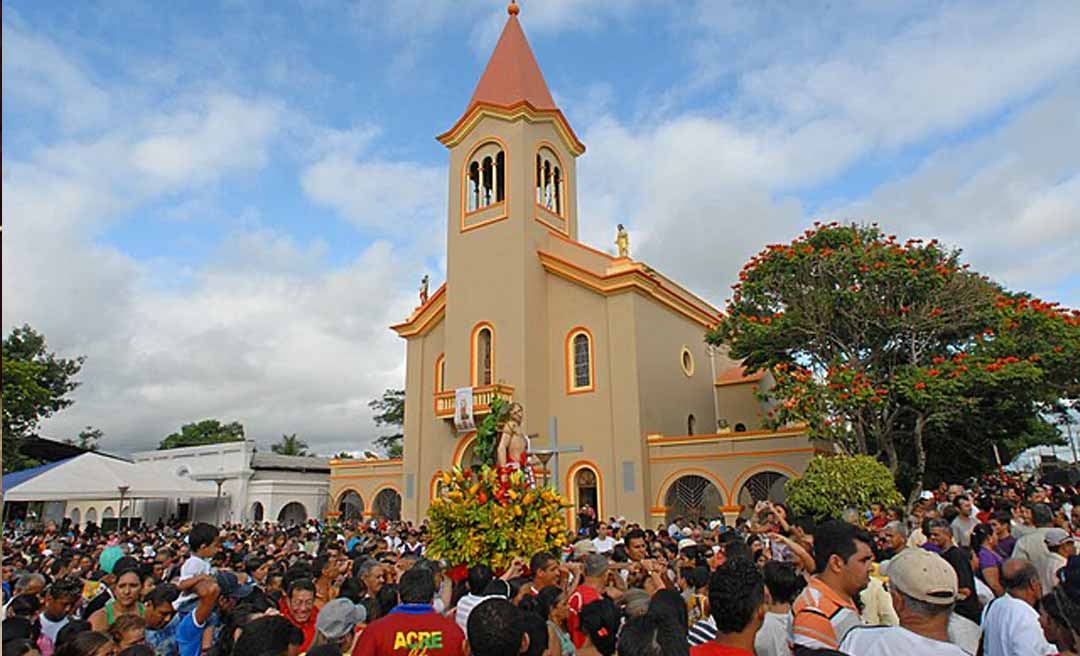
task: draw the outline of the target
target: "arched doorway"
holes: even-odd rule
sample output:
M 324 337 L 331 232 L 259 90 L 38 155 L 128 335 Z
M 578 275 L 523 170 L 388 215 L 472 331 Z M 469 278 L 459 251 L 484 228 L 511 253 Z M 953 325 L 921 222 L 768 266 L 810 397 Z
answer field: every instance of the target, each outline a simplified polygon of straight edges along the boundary
M 115 511 L 111 506 L 107 506 L 102 513 L 102 517 L 103 521 L 115 518 Z
M 278 515 L 277 521 L 281 524 L 301 524 L 307 521 L 307 514 L 306 510 L 302 504 L 294 501 L 287 504 L 282 508 Z
M 85 517 L 87 523 L 97 523 L 97 512 L 95 508 L 91 507 L 87 509 Z
M 743 507 L 742 515 L 749 515 L 757 502 L 765 500 L 781 503 L 786 499 L 785 485 L 790 477 L 774 471 L 763 471 L 755 474 L 746 480 L 739 490 L 737 498 L 737 503 Z
M 373 503 L 373 512 L 374 516 L 394 521 L 400 520 L 401 512 L 401 496 L 397 491 L 391 488 L 384 488 L 375 497 Z
M 340 514 L 339 520 L 343 521 L 361 520 L 364 510 L 364 502 L 360 494 L 353 490 L 347 490 L 340 498 L 337 509 Z
M 265 511 L 264 507 L 262 503 L 257 501 L 252 504 L 251 510 L 251 517 L 254 522 L 262 522 L 264 518 Z
M 589 467 L 583 467 L 574 474 L 573 481 L 575 494 L 574 501 L 576 506 L 575 511 L 580 530 L 582 524 L 590 525 L 594 516 L 597 521 L 605 521 L 600 515 L 598 478 L 596 472 Z M 592 509 L 589 520 L 583 512 L 586 506 Z
M 713 482 L 702 476 L 693 474 L 687 474 L 675 480 L 667 490 L 664 503 L 667 509 L 666 514 L 666 522 L 670 522 L 679 517 L 694 521 L 715 518 L 721 514 L 719 508 L 725 503 L 721 492 Z
M 80 521 L 81 517 L 80 510 L 76 508 L 71 511 L 70 517 L 72 526 L 76 527 L 80 526 Z

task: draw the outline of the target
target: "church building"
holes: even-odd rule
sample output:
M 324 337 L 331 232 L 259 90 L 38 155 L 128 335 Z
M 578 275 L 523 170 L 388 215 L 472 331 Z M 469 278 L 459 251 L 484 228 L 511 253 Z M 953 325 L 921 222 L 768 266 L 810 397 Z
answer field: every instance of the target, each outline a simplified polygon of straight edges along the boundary
M 575 165 L 586 149 L 551 94 L 521 27 L 517 4 L 510 3 L 508 20 L 463 114 L 438 140 L 449 150 L 446 281 L 428 295 L 425 282 L 420 304 L 406 320 L 392 327 L 407 343 L 404 457 L 401 461 L 332 461 L 331 508 L 342 513 L 378 514 L 374 496 L 397 492 L 402 517 L 419 522 L 425 515 L 443 470 L 471 463 L 474 434 L 463 408 L 478 425 L 496 397 L 520 403 L 525 409 L 525 431 L 544 466 L 540 478 L 553 482 L 578 508 L 587 503 L 603 518 L 617 517 L 651 526 L 677 517 L 733 517 L 763 498 L 783 499 L 783 482 L 803 471 L 816 448 L 799 428 L 770 431 L 762 427 L 767 408 L 756 396 L 757 387 L 770 384 L 767 374 L 745 375 L 741 365 L 704 341 L 721 314 L 716 307 L 633 256 L 621 226 L 611 254 L 579 240 L 578 185 Z

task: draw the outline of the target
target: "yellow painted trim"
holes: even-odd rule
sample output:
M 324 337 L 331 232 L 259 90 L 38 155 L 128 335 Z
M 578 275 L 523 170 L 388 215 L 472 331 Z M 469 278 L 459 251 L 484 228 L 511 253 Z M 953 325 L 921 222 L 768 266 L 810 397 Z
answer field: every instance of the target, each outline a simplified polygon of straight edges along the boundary
M 595 341 L 590 330 L 584 326 L 576 326 L 569 331 L 564 341 L 565 392 L 569 395 L 586 393 L 595 391 Z M 589 384 L 581 387 L 574 386 L 574 364 L 573 339 L 579 335 L 586 335 L 588 342 L 589 368 Z
M 460 232 L 465 233 L 509 218 L 510 176 L 509 152 L 505 143 L 496 136 L 487 136 L 480 140 L 470 151 L 464 160 L 462 171 L 460 201 Z M 466 196 L 468 181 L 468 170 L 474 154 L 488 144 L 497 144 L 502 151 L 504 158 L 504 200 L 472 211 L 467 211 Z M 467 226 L 465 220 L 469 216 L 501 206 L 502 214 Z
M 466 434 L 460 439 L 455 449 L 452 459 L 452 463 L 454 467 L 462 468 L 462 459 L 466 450 L 475 440 L 477 435 L 475 430 Z
M 692 467 L 677 470 L 668 475 L 661 484 L 658 490 L 654 503 L 654 507 L 666 507 L 663 500 L 673 483 L 679 478 L 686 475 L 697 475 L 705 478 L 716 485 L 721 494 L 721 498 L 730 498 L 728 489 L 724 484 L 714 473 L 702 468 Z
M 712 329 L 717 323 L 719 316 L 701 307 L 664 286 L 662 282 L 646 273 L 641 263 L 634 263 L 630 268 L 612 273 L 599 274 L 555 255 L 541 250 L 538 255 L 544 268 L 551 273 L 604 295 L 610 295 L 626 291 L 636 291 L 665 305 L 707 329 Z
M 572 515 L 568 518 L 572 520 L 578 509 L 577 486 L 575 479 L 576 475 L 580 470 L 588 468 L 595 474 L 597 482 L 597 506 L 596 510 L 597 521 L 603 521 L 604 491 L 603 478 L 600 467 L 590 460 L 582 459 L 573 463 L 568 467 L 566 476 L 568 497 L 572 504 L 567 511 Z M 568 525 L 573 525 L 571 520 Z
M 561 212 L 554 212 L 549 209 L 538 202 L 536 198 L 538 189 L 535 186 L 535 168 L 534 171 L 534 185 L 532 197 L 535 206 L 542 210 L 567 221 L 568 214 L 567 209 L 566 181 L 567 177 L 566 172 L 566 168 L 561 158 L 555 145 L 545 140 L 541 140 L 536 143 L 533 155 L 533 158 L 530 164 L 535 165 L 535 161 L 541 150 L 547 148 L 554 156 L 559 169 L 562 173 L 559 185 L 560 189 L 558 191 L 559 197 L 562 201 Z
M 443 283 L 437 291 L 429 298 L 427 302 L 414 310 L 412 314 L 406 321 L 391 326 L 391 329 L 397 332 L 399 336 L 406 338 L 425 334 L 444 317 L 446 304 L 446 283 Z
M 776 455 L 784 455 L 804 453 L 813 453 L 817 450 L 812 447 L 801 447 L 797 448 L 765 450 L 761 451 L 740 451 L 725 453 L 719 453 L 684 455 L 654 456 L 648 458 L 649 463 L 658 462 L 696 461 L 718 459 L 725 459 L 745 457 L 756 457 Z
M 444 133 L 437 136 L 437 140 L 449 149 L 462 142 L 482 118 L 489 117 L 510 122 L 520 119 L 533 123 L 551 122 L 568 150 L 575 156 L 579 156 L 585 152 L 585 145 L 579 140 L 560 110 L 538 110 L 525 100 L 510 106 L 501 106 L 490 103 L 476 103 L 470 107 L 454 126 Z
M 445 382 L 443 379 L 443 367 L 445 363 L 445 353 L 440 353 L 436 358 L 434 368 L 434 388 L 436 392 L 446 391 L 444 389 Z
M 369 478 L 390 478 L 399 476 L 403 473 L 400 470 L 395 472 L 384 472 L 361 474 L 332 474 L 329 478 L 330 481 L 339 480 L 368 479 Z
M 491 379 L 490 383 L 484 383 L 483 385 L 495 384 L 496 345 L 495 332 L 493 324 L 487 321 L 479 321 L 472 329 L 470 341 L 470 376 L 471 386 L 476 387 L 481 385 L 477 379 L 478 372 L 476 359 L 477 351 L 477 337 L 482 329 L 488 328 L 491 339 L 491 361 L 490 365 L 491 373 Z
M 646 440 L 650 446 L 673 446 L 687 444 L 693 444 L 779 438 L 796 437 L 805 435 L 806 427 L 800 426 L 798 427 L 775 430 L 764 430 L 737 432 L 730 431 L 722 433 L 676 436 L 665 436 L 661 434 L 648 434 Z

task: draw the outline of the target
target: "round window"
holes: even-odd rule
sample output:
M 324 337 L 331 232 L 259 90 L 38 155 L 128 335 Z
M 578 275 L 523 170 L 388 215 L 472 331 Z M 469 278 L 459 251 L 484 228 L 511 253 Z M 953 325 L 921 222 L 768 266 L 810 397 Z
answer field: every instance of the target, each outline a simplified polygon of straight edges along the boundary
M 688 347 L 683 346 L 680 357 L 681 361 L 680 363 L 685 375 L 689 377 L 694 374 L 694 361 L 693 356 Z

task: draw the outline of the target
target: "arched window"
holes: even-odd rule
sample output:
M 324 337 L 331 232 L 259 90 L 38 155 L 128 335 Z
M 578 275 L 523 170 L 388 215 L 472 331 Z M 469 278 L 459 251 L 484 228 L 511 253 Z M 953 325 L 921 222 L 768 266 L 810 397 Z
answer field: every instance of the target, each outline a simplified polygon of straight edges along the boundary
M 445 354 L 441 354 L 436 358 L 435 365 L 435 373 L 434 386 L 435 392 L 441 392 L 445 390 Z
M 567 393 L 573 393 L 592 391 L 595 387 L 593 346 L 591 333 L 585 327 L 579 327 L 571 330 L 567 337 L 566 352 L 566 367 Z
M 506 182 L 505 177 L 505 154 L 498 143 L 486 143 L 477 148 L 472 155 L 466 168 L 465 201 L 465 212 L 474 212 L 503 201 L 505 197 Z
M 490 324 L 483 323 L 474 328 L 473 339 L 472 385 L 477 386 L 491 385 L 493 381 L 494 342 L 492 329 Z
M 687 419 L 687 435 L 695 435 L 696 419 L 694 414 L 690 414 Z
M 545 146 L 538 151 L 536 159 L 536 200 L 537 204 L 552 212 L 561 216 L 563 212 L 563 174 L 561 165 L 558 157 L 551 149 Z

